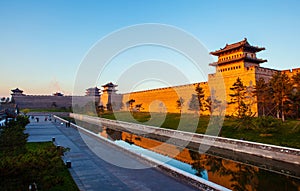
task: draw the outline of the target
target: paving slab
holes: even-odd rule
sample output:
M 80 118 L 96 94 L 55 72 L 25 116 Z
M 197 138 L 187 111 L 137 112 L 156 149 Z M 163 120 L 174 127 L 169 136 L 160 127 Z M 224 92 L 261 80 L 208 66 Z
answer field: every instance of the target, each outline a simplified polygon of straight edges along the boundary
M 101 141 L 80 132 L 73 128 L 68 128 L 63 124 L 49 120 L 45 121 L 45 116 L 39 116 L 39 122 L 31 118 L 31 123 L 26 126 L 26 131 L 29 135 L 28 142 L 39 142 L 52 141 L 52 137 L 55 137 L 55 144 L 70 148 L 70 151 L 65 154 L 64 160 L 71 160 L 73 166 L 69 169 L 73 178 L 80 190 L 85 191 L 144 191 L 156 190 L 165 191 L 190 191 L 197 190 L 196 188 L 191 186 L 186 183 L 173 178 L 126 153 Z M 135 166 L 136 169 L 121 167 L 113 164 L 119 164 L 122 166 Z M 107 159 L 111 159 L 113 161 L 107 161 Z

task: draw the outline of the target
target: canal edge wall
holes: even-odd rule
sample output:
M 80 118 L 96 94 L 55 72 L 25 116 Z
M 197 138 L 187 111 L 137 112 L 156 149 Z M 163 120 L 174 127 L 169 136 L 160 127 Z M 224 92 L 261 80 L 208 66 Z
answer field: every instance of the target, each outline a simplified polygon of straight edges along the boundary
M 291 148 L 273 145 L 248 141 L 226 138 L 213 136 L 193 133 L 180 131 L 171 129 L 165 129 L 157 127 L 138 124 L 101 118 L 78 114 L 70 113 L 70 117 L 92 123 L 97 124 L 102 124 L 112 126 L 117 126 L 122 127 L 128 129 L 132 132 L 147 133 L 158 134 L 156 135 L 163 136 L 173 138 L 173 142 L 169 142 L 169 143 L 180 146 L 176 141 L 176 139 L 192 143 L 199 146 L 206 145 L 202 148 L 206 148 L 212 146 L 237 152 L 249 154 L 280 161 L 300 165 L 300 149 Z
M 155 159 L 149 157 L 142 154 L 138 154 L 130 150 L 120 146 L 116 144 L 112 141 L 104 138 L 86 129 L 75 124 L 71 123 L 71 127 L 76 129 L 82 133 L 93 137 L 120 150 L 125 152 L 138 159 L 142 162 L 149 164 L 151 166 L 153 166 L 164 173 L 180 181 L 183 181 L 201 190 L 206 191 L 204 190 L 217 191 L 230 191 L 230 189 L 228 189 L 222 186 L 206 180 L 197 176 L 191 174 L 184 171 L 171 166 Z M 69 122 L 55 115 L 53 117 L 65 123 Z

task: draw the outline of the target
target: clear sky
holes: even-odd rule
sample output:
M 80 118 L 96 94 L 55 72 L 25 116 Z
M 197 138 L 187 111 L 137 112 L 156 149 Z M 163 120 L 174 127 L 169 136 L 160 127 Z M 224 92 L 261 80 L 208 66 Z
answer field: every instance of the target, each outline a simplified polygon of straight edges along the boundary
M 210 51 L 224 47 L 226 43 L 231 43 L 239 41 L 246 37 L 251 44 L 267 48 L 257 56 L 269 60 L 261 66 L 277 69 L 287 69 L 300 67 L 300 62 L 298 56 L 300 49 L 300 1 L 296 0 L 283 1 L 279 0 L 254 0 L 248 1 L 234 0 L 174 0 L 170 1 L 152 0 L 89 0 L 85 1 L 67 0 L 22 0 L 18 1 L 12 0 L 0 0 L 0 66 L 1 70 L 0 81 L 0 96 L 8 96 L 11 89 L 18 87 L 24 90 L 26 94 L 51 94 L 56 91 L 60 91 L 70 95 L 73 91 L 74 81 L 77 70 L 82 60 L 92 46 L 103 37 L 116 30 L 132 25 L 147 23 L 161 23 L 176 26 L 195 36 Z M 99 85 L 115 80 L 113 76 L 99 80 Z M 194 81 L 201 80 L 195 77 Z

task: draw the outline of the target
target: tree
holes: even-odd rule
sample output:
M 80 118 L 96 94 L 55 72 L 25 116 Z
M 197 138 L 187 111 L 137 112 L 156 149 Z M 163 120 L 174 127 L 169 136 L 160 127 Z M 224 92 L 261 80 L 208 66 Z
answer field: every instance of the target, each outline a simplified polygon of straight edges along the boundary
M 300 73 L 298 73 L 292 76 L 292 91 L 290 96 L 291 102 L 292 100 L 292 104 L 293 112 L 295 117 L 298 118 L 300 117 L 299 115 L 300 111 Z
M 4 97 L 3 96 L 0 100 L 1 102 L 5 102 L 6 98 Z
M 246 90 L 246 86 L 244 86 L 240 78 L 238 77 L 236 81 L 230 89 L 233 92 L 228 95 L 232 98 L 228 104 L 235 104 L 236 106 L 235 110 L 233 114 L 234 115 L 238 118 L 243 118 L 247 113 L 249 109 L 249 108 L 245 102 Z
M 239 127 L 243 127 L 247 128 L 254 127 L 252 123 L 252 119 L 254 115 L 251 110 L 251 106 L 253 103 L 250 98 L 251 98 L 251 89 L 246 89 L 246 86 L 244 86 L 240 78 L 238 77 L 236 81 L 230 89 L 233 92 L 228 95 L 232 98 L 228 104 L 233 104 L 237 107 L 235 107 L 235 111 L 233 112 L 233 116 L 236 116 L 239 122 L 240 123 L 236 126 Z
M 211 116 L 213 113 L 215 109 L 216 111 L 216 109 L 221 107 L 221 101 L 217 100 L 214 95 L 213 93 L 212 95 L 211 95 L 208 97 L 207 98 L 205 101 L 204 107 L 206 111 L 207 110 L 208 110 Z
M 139 112 L 139 111 L 143 109 L 142 106 L 142 104 L 136 104 L 135 106 L 135 110 Z
M 181 112 L 182 108 L 184 105 L 184 100 L 181 96 L 176 102 L 176 108 L 180 110 L 180 114 Z
M 200 111 L 204 111 L 204 97 L 205 97 L 203 88 L 199 85 L 201 84 L 198 84 L 195 89 L 199 105 L 199 109 Z
M 203 88 L 199 85 L 201 84 L 197 84 L 196 89 L 195 87 L 196 94 L 192 94 L 192 97 L 189 104 L 189 110 L 196 111 L 200 113 L 200 111 L 205 111 L 204 104 L 205 106 L 205 102 L 204 97 L 205 97 Z
M 134 99 L 130 99 L 130 100 L 126 102 L 126 106 L 131 112 L 133 108 L 133 103 L 136 101 Z
M 0 140 L 0 151 L 4 154 L 8 156 L 14 156 L 25 153 L 26 151 L 26 144 L 28 136 L 28 134 L 24 133 L 25 129 L 25 126 L 29 123 L 29 119 L 27 117 L 23 116 L 19 116 L 15 119 L 17 120 L 12 120 L 7 123 L 4 127 L 1 127 Z
M 189 110 L 197 112 L 199 111 L 199 103 L 197 97 L 197 95 L 193 94 L 192 93 L 192 98 L 190 99 L 189 106 Z
M 256 82 L 255 89 L 254 93 L 257 99 L 258 108 L 258 112 L 261 113 L 262 116 L 265 116 L 266 114 L 266 110 L 269 104 L 269 99 L 270 95 L 269 93 L 269 89 L 268 82 L 267 84 L 263 78 L 259 78 Z
M 280 118 L 280 114 L 281 116 L 282 121 L 285 121 L 285 114 L 287 109 L 288 111 L 290 100 L 290 95 L 292 91 L 292 86 L 289 77 L 285 74 L 280 72 L 276 72 L 272 77 L 269 82 L 270 91 L 272 96 L 271 98 L 273 103 L 275 104 L 276 114 L 277 118 Z

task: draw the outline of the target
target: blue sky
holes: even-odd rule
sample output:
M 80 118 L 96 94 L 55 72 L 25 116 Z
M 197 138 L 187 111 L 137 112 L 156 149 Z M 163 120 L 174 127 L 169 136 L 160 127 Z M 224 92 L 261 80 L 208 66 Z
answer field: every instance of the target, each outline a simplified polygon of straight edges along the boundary
M 51 94 L 56 91 L 61 91 L 68 95 L 72 93 L 77 70 L 85 55 L 96 42 L 112 32 L 128 26 L 145 23 L 161 23 L 181 28 L 194 36 L 210 51 L 218 49 L 229 43 L 239 41 L 246 37 L 251 44 L 266 47 L 266 50 L 257 55 L 269 61 L 261 66 L 279 69 L 287 69 L 300 67 L 298 56 L 300 40 L 300 2 L 296 0 L 278 1 L 280 0 L 266 1 L 255 0 L 251 1 L 215 0 L 177 0 L 169 1 L 153 0 L 149 1 L 143 0 L 123 0 L 97 1 L 89 0 L 85 1 L 57 0 L 30 1 L 0 0 L 0 66 L 1 70 L 0 81 L 0 96 L 8 96 L 11 89 L 18 87 L 24 90 L 26 94 Z M 109 76 L 100 80 L 98 86 L 115 79 L 113 74 L 110 80 Z M 200 74 L 199 78 L 191 73 L 193 77 L 192 82 L 203 80 Z M 126 91 L 126 87 L 119 87 L 120 91 Z

